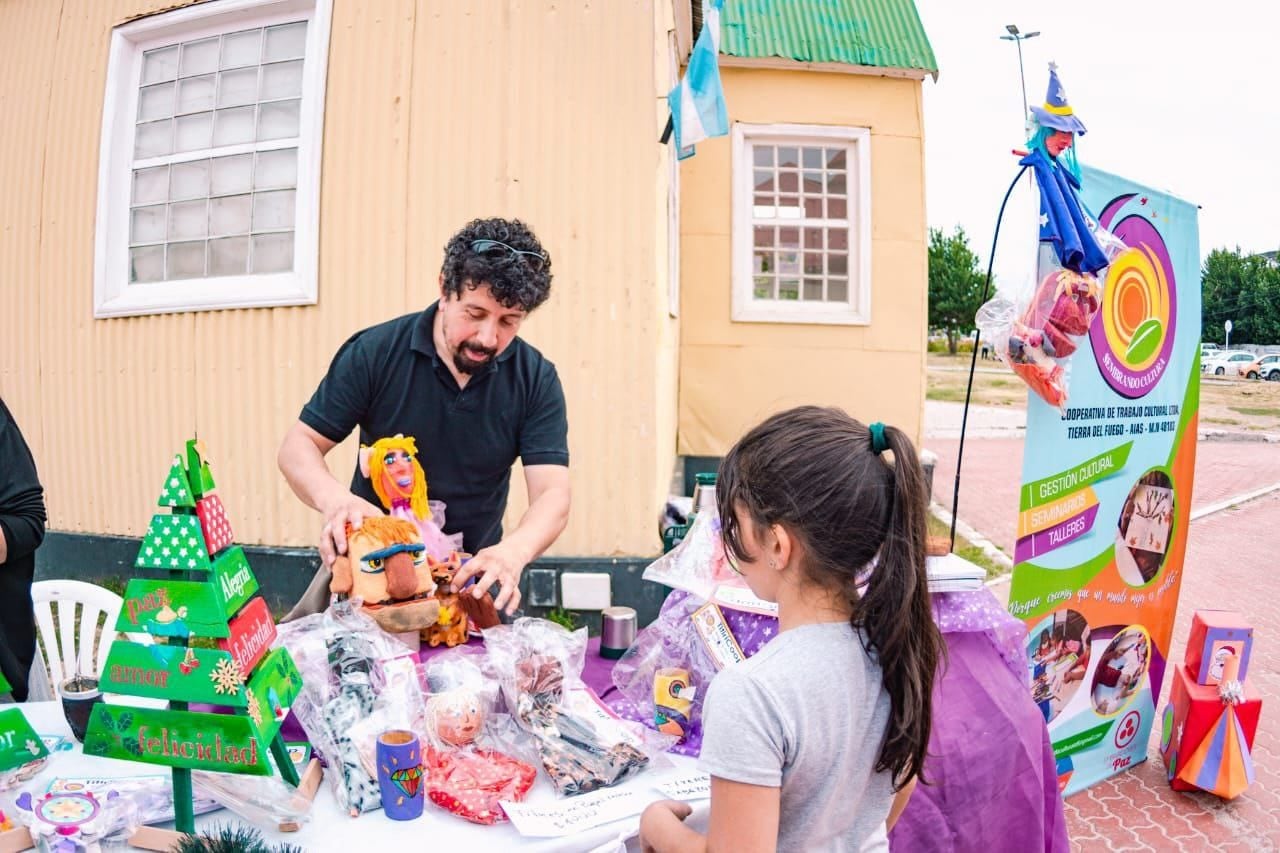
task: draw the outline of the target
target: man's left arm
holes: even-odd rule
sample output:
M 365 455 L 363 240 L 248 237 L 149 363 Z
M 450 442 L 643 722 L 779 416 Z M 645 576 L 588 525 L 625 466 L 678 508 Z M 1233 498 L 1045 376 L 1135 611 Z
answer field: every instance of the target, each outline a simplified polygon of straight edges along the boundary
M 481 550 L 464 568 L 481 575 L 471 594 L 478 598 L 495 583 L 500 584 L 500 591 L 494 603 L 497 609 L 506 609 L 509 615 L 514 613 L 520 602 L 519 580 L 524 567 L 542 555 L 564 530 L 568 520 L 570 504 L 570 487 L 569 468 L 559 465 L 534 465 L 524 469 L 530 504 L 516 528 L 498 544 Z

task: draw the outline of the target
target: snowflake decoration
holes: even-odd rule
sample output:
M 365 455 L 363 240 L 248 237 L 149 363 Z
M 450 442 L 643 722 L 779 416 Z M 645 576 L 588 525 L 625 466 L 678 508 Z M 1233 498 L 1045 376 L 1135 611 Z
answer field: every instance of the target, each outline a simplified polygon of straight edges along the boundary
M 39 754 L 39 747 L 37 743 L 34 739 L 27 739 L 25 743 L 25 748 L 31 755 L 35 756 Z
M 232 660 L 223 658 L 210 673 L 210 678 L 214 685 L 215 692 L 219 694 L 236 694 L 244 680 L 239 668 Z
M 250 693 L 248 697 L 247 710 L 249 716 L 256 726 L 261 727 L 263 722 L 262 713 L 259 699 L 256 694 Z

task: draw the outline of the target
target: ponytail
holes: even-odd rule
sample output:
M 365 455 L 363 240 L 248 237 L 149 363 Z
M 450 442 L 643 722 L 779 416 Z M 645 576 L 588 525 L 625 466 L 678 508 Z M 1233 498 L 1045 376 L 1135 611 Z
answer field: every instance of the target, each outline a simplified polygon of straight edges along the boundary
M 911 441 L 900 429 L 875 425 L 872 430 L 872 443 L 878 446 L 875 426 L 883 430 L 883 442 L 893 454 L 893 463 L 881 462 L 887 469 L 892 488 L 885 534 L 875 566 L 854 606 L 852 625 L 862 631 L 868 650 L 874 650 L 881 666 L 883 682 L 891 701 L 890 718 L 875 770 L 890 772 L 897 790 L 915 776 L 921 776 L 931 728 L 932 687 L 943 650 L 943 639 L 934 621 L 928 590 L 925 559 L 927 551 L 927 491 L 923 472 Z

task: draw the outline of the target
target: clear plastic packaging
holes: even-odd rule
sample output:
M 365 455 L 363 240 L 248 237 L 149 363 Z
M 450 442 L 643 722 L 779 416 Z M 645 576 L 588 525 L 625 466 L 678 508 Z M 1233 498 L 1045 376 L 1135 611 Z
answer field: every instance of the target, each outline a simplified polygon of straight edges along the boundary
M 457 648 L 434 657 L 421 667 L 422 681 L 431 693 L 426 701 L 423 737 L 426 796 L 435 805 L 471 822 L 488 825 L 507 819 L 499 803 L 504 801 L 522 802 L 536 779 L 536 767 L 498 750 L 494 738 L 488 733 L 491 727 L 503 728 L 503 720 L 496 712 L 498 693 L 496 684 L 485 678 L 482 668 L 482 657 L 465 648 Z
M 138 804 L 132 795 L 112 790 L 100 797 L 90 792 L 46 792 L 39 795 L 24 791 L 15 800 L 14 817 L 29 829 L 36 849 L 44 853 L 94 853 L 106 849 L 126 849 L 129 840 L 140 825 Z
M 705 507 L 696 514 L 685 537 L 677 546 L 649 565 L 643 575 L 644 579 L 693 593 L 704 599 L 711 599 L 718 585 L 740 583 L 740 579 L 729 568 L 721 538 L 720 519 L 713 507 Z
M 618 719 L 607 711 L 580 681 L 587 640 L 586 629 L 573 632 L 546 620 L 523 618 L 510 625 L 484 631 L 490 675 L 498 681 L 514 727 L 527 737 L 508 737 L 515 750 L 532 743 L 533 750 L 559 796 L 571 796 L 614 785 L 646 769 L 675 739 Z

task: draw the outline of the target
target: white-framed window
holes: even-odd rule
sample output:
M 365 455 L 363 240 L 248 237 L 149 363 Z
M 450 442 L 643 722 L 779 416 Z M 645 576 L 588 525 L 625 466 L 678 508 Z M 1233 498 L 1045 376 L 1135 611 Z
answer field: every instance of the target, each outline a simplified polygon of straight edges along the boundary
M 95 238 L 94 315 L 108 317 L 213 309 L 308 304 L 316 303 L 321 139 L 331 0 L 219 0 L 145 17 L 116 27 L 112 33 L 103 115 Z
M 870 324 L 871 315 L 870 294 L 870 131 L 865 128 L 798 125 L 754 125 L 738 123 L 733 128 L 733 254 L 732 317 L 733 321 L 832 324 Z

